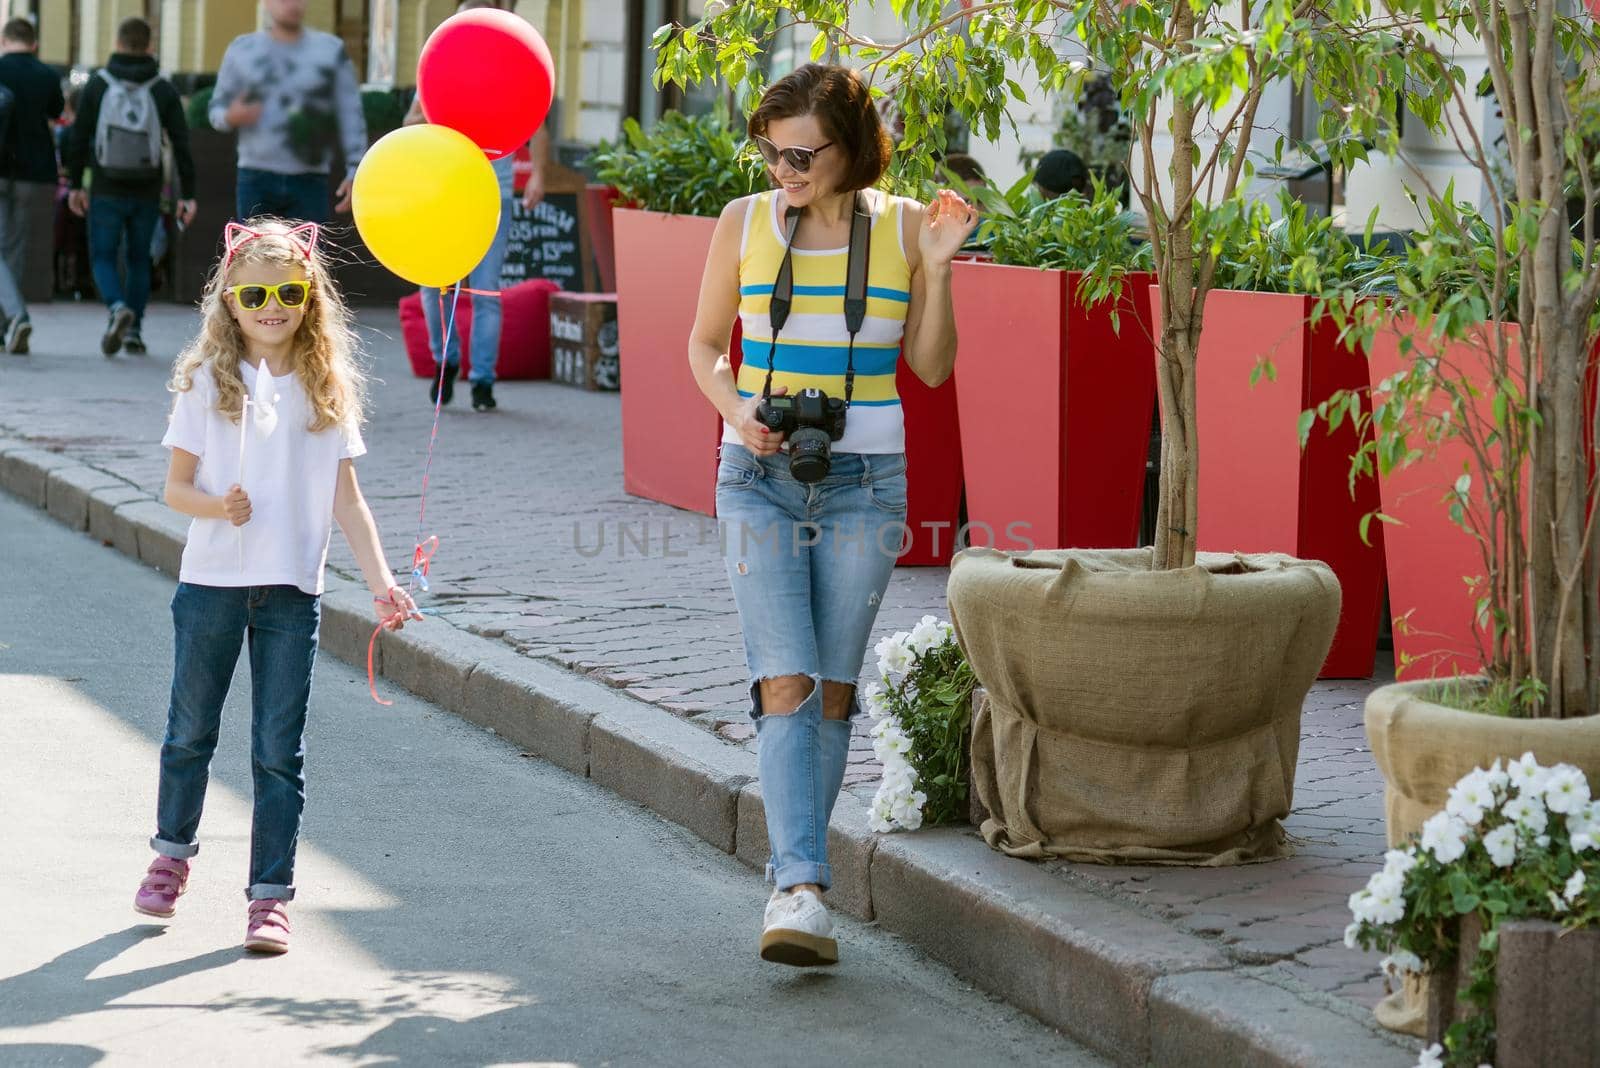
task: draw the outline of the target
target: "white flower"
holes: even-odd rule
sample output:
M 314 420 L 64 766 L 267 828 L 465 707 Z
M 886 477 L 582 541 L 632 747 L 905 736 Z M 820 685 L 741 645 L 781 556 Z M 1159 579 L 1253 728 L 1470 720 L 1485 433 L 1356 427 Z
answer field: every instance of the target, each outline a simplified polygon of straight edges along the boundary
M 883 796 L 880 788 L 879 795 L 874 798 L 869 814 L 869 828 L 876 833 L 888 833 L 896 827 L 890 815 L 890 804 Z
M 1370 878 L 1366 887 L 1351 896 L 1349 906 L 1357 921 L 1381 924 L 1391 924 L 1399 922 L 1405 915 L 1402 876 L 1384 872 L 1377 872 Z
M 1424 962 L 1415 954 L 1405 949 L 1396 949 L 1392 955 L 1392 959 L 1397 967 L 1403 971 L 1418 974 L 1424 973 L 1425 967 Z
M 1444 1050 L 1442 1044 L 1435 1043 L 1422 1051 L 1415 1068 L 1443 1068 L 1443 1056 Z
M 925 654 L 943 643 L 944 634 L 935 616 L 925 615 L 911 631 L 904 644 L 909 651 L 918 655 Z
M 892 717 L 886 717 L 875 724 L 870 733 L 874 739 L 874 752 L 886 764 L 890 763 L 895 756 L 902 756 L 910 752 L 912 745 L 911 740 L 904 733 L 896 719 Z
M 1505 824 L 1489 832 L 1483 839 L 1483 843 L 1493 863 L 1502 868 L 1511 866 L 1516 859 L 1517 831 L 1515 824 Z
M 1587 811 L 1569 814 L 1565 819 L 1572 851 L 1581 853 L 1595 848 L 1597 839 L 1600 838 L 1600 825 L 1593 820 Z
M 876 720 L 881 719 L 888 714 L 889 709 L 887 693 L 883 686 L 877 683 L 870 683 L 865 690 L 865 707 L 871 717 Z
M 1544 803 L 1538 794 L 1524 794 L 1513 799 L 1505 805 L 1503 813 L 1506 818 L 1537 834 L 1543 833 L 1547 826 L 1547 814 Z
M 1361 926 L 1360 922 L 1353 922 L 1346 927 L 1344 934 L 1344 943 L 1347 948 L 1352 949 L 1359 949 L 1360 945 L 1357 937 Z
M 1417 865 L 1418 861 L 1413 848 L 1409 848 L 1402 850 L 1388 850 L 1385 854 L 1383 872 L 1398 875 L 1402 877 Z
M 1582 771 L 1575 767 L 1563 764 L 1551 770 L 1544 789 L 1545 803 L 1551 812 L 1566 814 L 1586 809 L 1590 800 L 1589 785 Z
M 1446 811 L 1462 820 L 1469 825 L 1476 825 L 1481 822 L 1486 810 L 1494 809 L 1496 801 L 1487 771 L 1476 769 L 1462 778 L 1450 791 Z
M 1518 788 L 1519 796 L 1527 798 L 1536 797 L 1542 793 L 1549 772 L 1537 763 L 1530 751 L 1510 764 L 1507 770 L 1511 784 Z
M 1555 913 L 1564 913 L 1569 910 L 1567 902 L 1557 895 L 1554 890 L 1547 891 L 1547 896 L 1552 909 Z
M 1504 791 L 1510 783 L 1510 775 L 1502 766 L 1502 762 L 1498 757 L 1491 767 L 1484 774 L 1491 788 L 1497 791 Z
M 1424 964 L 1415 954 L 1403 949 L 1397 949 L 1389 956 L 1384 958 L 1380 963 L 1380 968 L 1383 972 L 1391 977 L 1398 977 L 1402 972 L 1421 974 L 1424 970 Z
M 1432 853 L 1439 862 L 1447 864 L 1459 859 L 1465 852 L 1467 835 L 1471 832 L 1467 825 L 1458 818 L 1447 813 L 1437 813 L 1424 824 L 1421 841 L 1424 849 Z
M 908 830 L 917 830 L 922 824 L 922 808 L 926 801 L 926 795 L 919 791 L 898 795 L 890 806 L 890 817 L 901 826 Z
M 916 787 L 916 774 L 909 764 L 902 761 L 891 764 L 886 764 L 881 782 L 880 789 L 892 795 L 908 793 Z
M 902 633 L 880 639 L 874 650 L 878 656 L 878 668 L 881 675 L 886 678 L 907 672 L 914 662 L 911 652 L 904 643 Z
M 1564 900 L 1569 903 L 1575 903 L 1577 898 L 1581 895 L 1584 889 L 1586 880 L 1585 873 L 1580 869 L 1574 873 L 1566 884 L 1563 893 Z

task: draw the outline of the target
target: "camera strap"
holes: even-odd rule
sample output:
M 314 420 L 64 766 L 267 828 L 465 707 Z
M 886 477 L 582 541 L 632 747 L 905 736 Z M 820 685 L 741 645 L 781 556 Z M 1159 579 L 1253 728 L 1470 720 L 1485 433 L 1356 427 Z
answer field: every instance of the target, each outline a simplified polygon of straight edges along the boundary
M 867 286 L 870 268 L 871 210 L 864 203 L 864 197 L 858 192 L 854 197 L 848 252 L 844 312 L 849 341 L 845 382 L 845 402 L 848 407 L 852 397 L 854 376 L 853 357 L 854 340 L 864 324 L 867 304 Z M 769 307 L 772 338 L 769 348 L 767 376 L 763 390 L 763 399 L 770 399 L 777 340 L 792 306 L 794 285 L 793 280 L 792 248 L 803 209 L 791 207 L 786 211 L 785 248 Z

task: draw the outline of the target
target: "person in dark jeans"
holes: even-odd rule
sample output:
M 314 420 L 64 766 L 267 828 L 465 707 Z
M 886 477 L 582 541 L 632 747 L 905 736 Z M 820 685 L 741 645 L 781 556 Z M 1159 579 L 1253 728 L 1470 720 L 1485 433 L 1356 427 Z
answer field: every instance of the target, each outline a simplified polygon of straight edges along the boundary
M 332 150 L 336 139 L 342 147 L 347 171 L 335 194 L 337 213 L 349 212 L 354 175 L 368 141 L 356 71 L 340 37 L 304 26 L 306 0 L 264 0 L 269 28 L 235 38 L 223 56 L 208 115 L 219 132 L 238 131 L 237 211 L 240 222 L 260 214 L 321 223 L 327 221 Z
M 0 147 L 0 310 L 5 317 L 4 341 L 7 352 L 27 354 L 32 327 L 18 281 L 27 274 L 27 241 L 32 218 L 49 212 L 57 187 L 57 162 L 51 124 L 62 112 L 65 104 L 60 77 L 36 57 L 37 34 L 31 21 L 16 17 L 0 28 L 0 82 L 9 92 L 12 99 L 4 140 Z
M 161 75 L 152 51 L 152 30 L 144 18 L 128 17 L 118 26 L 117 47 L 103 70 L 87 82 L 63 156 L 69 180 L 71 209 L 88 220 L 90 254 L 95 283 L 110 314 L 100 345 L 108 357 L 122 349 L 131 354 L 145 354 L 142 323 L 151 287 L 151 241 L 160 216 L 164 177 L 159 150 L 148 169 L 127 171 L 103 158 L 102 139 L 102 111 L 109 92 L 115 94 L 116 105 L 135 110 L 153 106 L 160 133 L 152 128 L 147 135 L 158 149 L 162 132 L 170 145 L 181 189 L 176 218 L 184 227 L 195 217 L 195 171 L 183 107 L 176 89 Z M 133 118 L 123 132 L 137 139 L 142 120 Z M 126 257 L 126 280 L 120 276 L 119 262 Z M 91 190 L 84 189 L 85 171 L 89 173 Z

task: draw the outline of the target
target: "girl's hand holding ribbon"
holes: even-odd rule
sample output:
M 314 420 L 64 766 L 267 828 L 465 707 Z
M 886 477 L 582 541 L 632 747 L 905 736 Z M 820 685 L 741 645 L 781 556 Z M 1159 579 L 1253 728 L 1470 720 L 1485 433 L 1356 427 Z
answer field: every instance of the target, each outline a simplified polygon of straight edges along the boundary
M 402 629 L 407 619 L 421 621 L 423 617 L 410 594 L 403 587 L 391 586 L 384 597 L 373 597 L 375 613 L 382 629 L 397 631 Z

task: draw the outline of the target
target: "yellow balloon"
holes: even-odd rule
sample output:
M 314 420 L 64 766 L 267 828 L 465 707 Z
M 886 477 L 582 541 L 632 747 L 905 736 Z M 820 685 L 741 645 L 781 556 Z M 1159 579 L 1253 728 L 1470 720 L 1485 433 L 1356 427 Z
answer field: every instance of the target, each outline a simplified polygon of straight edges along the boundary
M 423 124 L 397 129 L 373 144 L 360 163 L 353 184 L 353 209 L 356 226 L 369 249 L 384 266 L 402 278 L 419 285 L 441 287 L 462 281 L 488 252 L 499 226 L 501 201 L 497 176 L 481 148 L 460 132 L 444 126 Z

